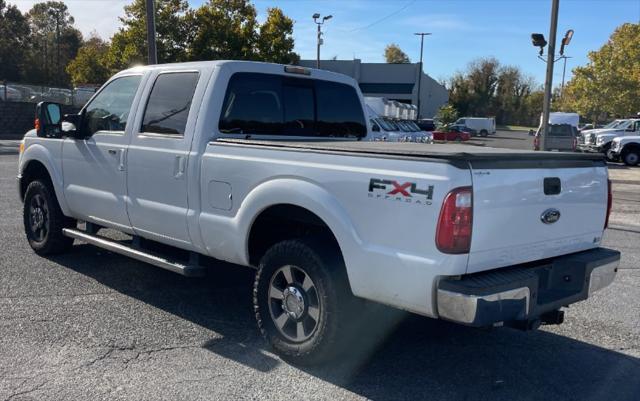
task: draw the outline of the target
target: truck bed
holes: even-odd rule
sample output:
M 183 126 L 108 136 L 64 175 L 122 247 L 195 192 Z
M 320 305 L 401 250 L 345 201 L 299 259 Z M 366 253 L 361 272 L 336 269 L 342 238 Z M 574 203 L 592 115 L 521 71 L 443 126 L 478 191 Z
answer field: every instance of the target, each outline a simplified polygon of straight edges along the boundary
M 506 149 L 460 144 L 432 144 L 368 141 L 338 141 L 324 140 L 302 141 L 243 139 L 225 139 L 219 138 L 214 143 L 221 145 L 257 147 L 264 147 L 291 151 L 356 155 L 368 157 L 397 158 L 418 160 L 439 161 L 449 163 L 461 168 L 469 168 L 470 164 L 474 168 L 548 168 L 589 167 L 604 165 L 604 157 L 600 154 L 595 154 L 571 152 L 549 152 Z

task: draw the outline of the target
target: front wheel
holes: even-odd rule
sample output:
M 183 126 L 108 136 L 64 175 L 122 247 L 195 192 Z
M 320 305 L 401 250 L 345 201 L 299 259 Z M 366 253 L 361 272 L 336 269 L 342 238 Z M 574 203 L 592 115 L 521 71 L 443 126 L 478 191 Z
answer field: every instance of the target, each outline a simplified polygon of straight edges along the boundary
M 622 156 L 622 161 L 626 164 L 624 165 L 633 166 L 637 166 L 640 161 L 640 151 L 636 150 L 629 150 L 631 151 L 626 151 Z
M 269 249 L 261 260 L 254 284 L 254 309 L 259 328 L 266 339 L 283 358 L 302 365 L 318 364 L 333 359 L 341 348 L 341 343 L 346 339 L 345 326 L 355 301 L 349 288 L 343 263 L 338 252 L 318 241 L 288 240 L 278 243 Z
M 23 211 L 23 217 L 25 233 L 30 246 L 38 254 L 43 255 L 60 253 L 69 249 L 73 243 L 73 239 L 64 236 L 62 232 L 63 228 L 74 226 L 75 221 L 67 217 L 62 213 L 52 188 L 45 182 L 37 180 L 30 183 L 25 192 Z

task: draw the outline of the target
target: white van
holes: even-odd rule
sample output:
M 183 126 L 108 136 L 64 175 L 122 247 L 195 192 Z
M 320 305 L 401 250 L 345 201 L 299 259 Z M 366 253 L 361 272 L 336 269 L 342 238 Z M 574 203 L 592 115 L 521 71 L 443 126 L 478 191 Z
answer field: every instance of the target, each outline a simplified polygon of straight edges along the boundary
M 473 135 L 479 135 L 485 137 L 491 134 L 496 134 L 496 129 L 495 118 L 491 117 L 487 118 L 469 117 L 461 117 L 453 124 L 465 127 L 471 131 Z

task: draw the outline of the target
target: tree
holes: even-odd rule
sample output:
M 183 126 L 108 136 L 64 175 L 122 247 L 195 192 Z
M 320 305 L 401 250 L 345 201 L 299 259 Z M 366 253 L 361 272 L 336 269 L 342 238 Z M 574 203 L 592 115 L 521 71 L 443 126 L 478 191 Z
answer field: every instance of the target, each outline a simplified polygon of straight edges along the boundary
M 446 104 L 446 105 L 441 106 L 436 115 L 436 119 L 438 120 L 440 124 L 445 125 L 450 124 L 454 122 L 458 119 L 458 112 L 455 107 L 450 104 Z
M 74 19 L 70 14 L 67 7 L 63 2 L 55 1 L 48 1 L 41 3 L 36 3 L 30 10 L 27 15 L 31 29 L 31 43 L 28 60 L 26 64 L 28 80 L 34 83 L 64 85 L 68 83 L 69 78 L 65 72 L 64 67 L 69 61 L 75 57 L 82 42 L 82 34 L 73 27 Z
M 255 8 L 248 0 L 210 0 L 195 11 L 189 14 L 190 24 L 196 28 L 195 34 L 189 44 L 188 52 L 190 60 L 208 60 L 229 59 L 250 60 L 257 59 L 255 48 L 258 38 L 257 31 L 258 25 L 256 17 L 257 13 Z
M 387 63 L 395 64 L 410 63 L 410 60 L 406 53 L 403 52 L 397 44 L 391 43 L 385 47 L 384 55 Z
M 565 87 L 564 102 L 567 107 L 572 107 L 582 115 L 596 122 L 604 113 L 613 116 L 626 116 L 634 114 L 640 111 L 640 24 L 625 23 L 617 28 L 610 37 L 608 42 L 598 50 L 589 53 L 589 63 L 585 66 L 573 69 L 573 77 Z
M 146 64 L 148 55 L 146 21 L 146 0 L 134 0 L 133 3 L 124 7 L 125 16 L 120 18 L 123 27 L 112 36 L 110 49 L 106 57 L 107 65 L 112 72 L 127 68 L 135 64 Z M 187 20 L 188 4 L 185 0 L 155 0 L 156 47 L 158 62 L 162 63 L 183 61 L 187 59 L 186 49 L 188 40 L 193 27 L 189 25 Z
M 101 39 L 96 33 L 90 39 L 85 42 L 78 52 L 77 56 L 67 65 L 66 70 L 70 77 L 71 81 L 74 85 L 85 84 L 92 84 L 101 85 L 111 76 L 111 72 L 107 65 L 107 57 L 109 50 L 109 44 Z
M 293 34 L 293 20 L 286 16 L 280 8 L 269 8 L 267 11 L 268 15 L 266 21 L 260 26 L 259 33 L 257 40 L 257 48 L 258 58 L 263 61 L 285 64 L 296 63 L 299 61 L 299 56 L 293 52 L 294 45 Z
M 13 80 L 18 80 L 22 77 L 22 73 L 25 61 L 25 49 L 27 46 L 27 41 L 30 31 L 27 20 L 15 5 L 7 5 L 6 0 L 0 0 L 0 61 L 0 79 Z

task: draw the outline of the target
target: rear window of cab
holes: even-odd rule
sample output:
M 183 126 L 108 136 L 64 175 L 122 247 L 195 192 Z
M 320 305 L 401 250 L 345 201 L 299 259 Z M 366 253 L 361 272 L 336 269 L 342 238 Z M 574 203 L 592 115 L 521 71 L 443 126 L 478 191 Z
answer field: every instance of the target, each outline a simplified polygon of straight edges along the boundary
M 236 73 L 231 77 L 227 89 L 219 123 L 219 131 L 224 134 L 307 136 L 324 137 L 364 137 L 367 133 L 367 128 L 360 99 L 354 87 L 344 84 L 328 81 L 290 77 L 272 74 L 256 73 Z

